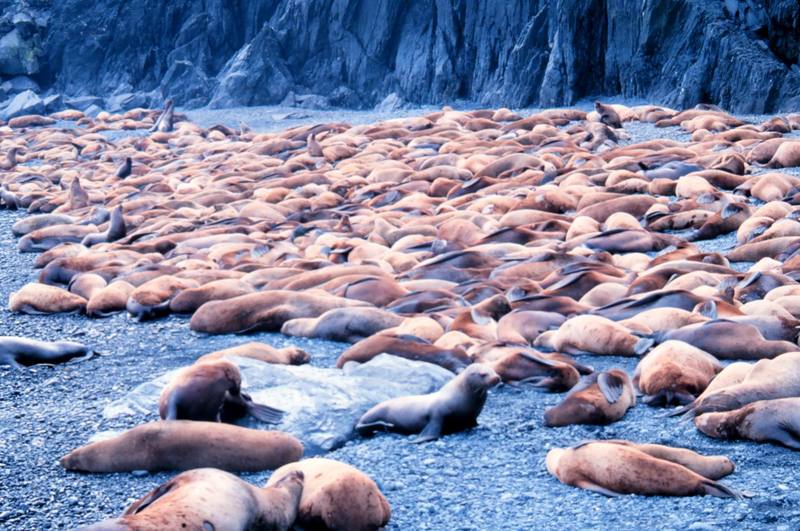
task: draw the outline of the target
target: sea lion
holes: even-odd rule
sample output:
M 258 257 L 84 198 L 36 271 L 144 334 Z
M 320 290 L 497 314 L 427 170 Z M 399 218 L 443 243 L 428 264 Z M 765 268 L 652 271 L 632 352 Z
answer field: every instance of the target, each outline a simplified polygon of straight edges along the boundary
M 62 363 L 77 359 L 87 359 L 94 354 L 93 350 L 80 343 L 67 341 L 50 342 L 14 336 L 0 336 L 0 365 L 9 365 L 16 367 L 29 366 L 39 364 L 49 364 Z
M 552 392 L 562 392 L 573 388 L 578 382 L 580 378 L 579 369 L 562 355 L 541 353 L 530 349 L 515 348 L 510 346 L 497 349 L 491 348 L 488 353 L 473 354 L 473 358 L 479 363 L 485 364 L 493 369 L 500 377 L 503 382 L 513 384 L 528 384 Z
M 234 356 L 254 359 L 268 363 L 291 365 L 301 365 L 310 362 L 310 357 L 308 353 L 296 347 L 286 347 L 277 349 L 265 343 L 255 342 L 249 342 L 240 345 L 217 351 L 206 354 L 197 359 L 196 363 L 224 358 L 230 356 Z
M 758 442 L 775 442 L 796 450 L 800 450 L 800 397 L 785 398 L 756 401 L 741 408 L 729 411 L 705 413 L 695 418 L 695 424 L 700 431 L 711 437 L 725 439 L 746 439 Z
M 124 311 L 128 300 L 135 287 L 129 283 L 124 281 L 114 281 L 92 295 L 86 306 L 86 312 L 89 317 L 103 317 L 108 316 L 114 313 Z
M 711 381 L 723 368 L 720 362 L 710 354 L 681 341 L 670 340 L 659 345 L 647 354 L 637 365 L 633 380 L 634 385 L 646 395 L 643 401 L 649 405 L 661 405 L 684 404 L 694 401 L 697 396 L 704 391 Z
M 364 363 L 383 353 L 389 354 L 417 361 L 422 361 L 435 364 L 457 373 L 469 365 L 472 361 L 465 351 L 459 347 L 446 348 L 437 346 L 419 337 L 407 335 L 398 336 L 388 333 L 372 335 L 354 344 L 343 352 L 336 361 L 337 368 L 341 368 L 349 361 Z
M 296 520 L 303 489 L 304 476 L 302 471 L 291 471 L 269 487 L 258 488 L 227 472 L 210 468 L 201 468 L 182 473 L 152 490 L 129 506 L 121 517 L 107 520 L 85 528 L 86 531 L 152 529 L 230 530 L 268 529 L 278 531 L 288 531 Z
M 9 307 L 10 311 L 32 314 L 67 313 L 84 312 L 87 303 L 86 299 L 61 288 L 38 283 L 28 283 L 17 291 L 12 293 L 9 299 Z
M 169 310 L 176 313 L 192 313 L 205 303 L 212 300 L 224 300 L 243 295 L 255 292 L 255 288 L 248 283 L 240 279 L 231 278 L 215 280 L 204 284 L 200 286 L 186 289 L 183 290 L 170 300 L 169 305 Z
M 636 445 L 621 441 L 592 441 L 567 449 L 556 448 L 549 451 L 546 458 L 547 471 L 565 484 L 589 490 L 609 496 L 628 494 L 674 496 L 707 495 L 741 498 L 737 492 L 715 481 L 733 471 L 733 465 L 727 458 L 720 456 L 706 457 L 687 450 L 653 445 Z M 715 474 L 703 475 L 709 469 L 714 470 Z
M 118 167 L 115 173 L 116 177 L 123 179 L 131 175 L 132 169 L 132 161 L 131 157 L 126 157 L 124 161 Z
M 378 404 L 362 415 L 355 428 L 362 435 L 369 435 L 378 430 L 384 429 L 405 434 L 420 434 L 413 442 L 425 442 L 437 439 L 443 435 L 469 429 L 477 425 L 477 419 L 484 405 L 489 389 L 500 383 L 500 377 L 490 368 L 482 364 L 473 364 L 467 368 L 436 392 L 424 395 L 407 396 L 391 399 Z
M 497 330 L 497 340 L 514 343 L 530 344 L 542 333 L 553 328 L 560 327 L 566 319 L 563 315 L 555 312 L 533 311 L 516 310 L 505 315 L 498 321 Z
M 286 321 L 281 328 L 281 333 L 291 336 L 315 338 L 354 343 L 387 329 L 399 326 L 405 319 L 394 313 L 372 307 L 355 307 L 353 308 L 336 308 L 328 311 L 316 318 L 300 318 Z
M 596 372 L 582 378 L 580 382 L 569 392 L 561 403 L 545 411 L 544 417 L 546 426 L 553 427 L 575 424 L 609 424 L 621 419 L 630 408 L 635 406 L 636 398 L 631 381 L 626 372 L 620 369 L 612 369 L 601 373 Z
M 391 517 L 391 507 L 377 485 L 369 476 L 352 466 L 335 460 L 320 458 L 310 458 L 286 465 L 275 471 L 267 482 L 266 487 L 273 487 L 283 482 L 285 477 L 298 471 L 303 473 L 304 477 L 303 491 L 295 524 L 306 529 L 319 529 L 361 531 L 378 531 L 387 525 Z
M 639 356 L 645 353 L 654 343 L 653 339 L 634 336 L 627 328 L 615 322 L 600 316 L 588 315 L 581 315 L 569 319 L 562 324 L 558 330 L 545 332 L 538 336 L 532 346 L 546 348 L 557 351 L 572 354 L 588 353 L 602 355 Z
M 765 339 L 758 328 L 750 324 L 724 319 L 715 319 L 706 322 L 689 325 L 658 335 L 660 341 L 677 340 L 687 343 L 706 352 L 719 359 L 736 359 L 755 360 L 775 357 L 798 349 L 797 345 L 787 341 Z
M 165 470 L 186 470 L 195 468 L 212 467 L 234 472 L 270 470 L 300 459 L 303 453 L 303 446 L 294 436 L 281 432 L 250 429 L 223 423 L 174 420 L 150 422 L 140 425 L 110 439 L 88 444 L 72 451 L 60 459 L 60 465 L 68 470 L 87 472 L 126 472 L 138 470 L 158 471 Z
M 268 406 L 254 403 L 248 394 L 241 392 L 241 375 L 237 366 L 229 361 L 218 359 L 199 362 L 179 370 L 162 391 L 159 401 L 159 416 L 165 420 L 193 420 L 217 422 L 229 419 L 242 411 L 265 423 L 279 424 L 284 412 Z

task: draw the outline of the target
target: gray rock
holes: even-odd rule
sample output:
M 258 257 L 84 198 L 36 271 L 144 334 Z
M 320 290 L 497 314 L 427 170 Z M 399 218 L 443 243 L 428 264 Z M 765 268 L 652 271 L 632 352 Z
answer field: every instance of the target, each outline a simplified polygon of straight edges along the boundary
M 101 112 L 103 111 L 103 109 L 97 105 L 93 104 L 82 110 L 86 116 L 95 117 Z
M 16 76 L 0 84 L 0 90 L 10 94 L 17 94 L 26 90 L 31 90 L 38 93 L 41 90 L 37 82 L 26 76 Z
M 85 112 L 92 106 L 102 107 L 104 104 L 103 98 L 95 96 L 80 96 L 82 97 L 65 98 L 64 102 L 67 108 L 79 110 Z
M 135 108 L 142 108 L 150 105 L 150 99 L 147 95 L 140 93 L 135 93 L 125 92 L 127 93 L 115 94 L 106 99 L 107 110 L 114 113 L 126 111 Z M 159 95 L 158 99 L 160 100 L 161 96 Z
M 15 28 L 1 38 L 0 39 L 0 74 L 9 75 L 29 75 L 38 73 L 40 68 L 37 50 L 33 41 L 23 37 L 22 30 Z
M 58 94 L 54 94 L 44 98 L 43 101 L 45 108 L 45 112 L 49 114 L 63 110 L 65 107 L 62 95 Z
M 13 97 L 0 114 L 1 118 L 7 120 L 19 116 L 33 114 L 43 114 L 45 111 L 45 106 L 43 100 L 31 90 L 26 90 Z
M 173 100 L 177 106 L 196 107 L 205 105 L 209 98 L 210 83 L 206 75 L 190 61 L 178 60 L 172 64 L 163 77 L 161 84 L 161 91 Z
M 408 105 L 395 91 L 385 97 L 380 103 L 375 106 L 374 110 L 377 112 L 391 112 L 400 110 L 408 107 Z

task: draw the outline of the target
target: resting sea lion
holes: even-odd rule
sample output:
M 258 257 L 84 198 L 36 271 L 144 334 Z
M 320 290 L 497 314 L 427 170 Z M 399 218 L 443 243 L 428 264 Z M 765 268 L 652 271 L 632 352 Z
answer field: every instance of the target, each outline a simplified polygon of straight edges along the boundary
M 700 431 L 711 437 L 726 439 L 746 439 L 758 442 L 776 442 L 793 449 L 800 450 L 800 397 L 785 398 L 757 401 L 735 410 L 720 412 L 705 413 L 695 418 L 695 424 Z
M 300 318 L 286 321 L 281 328 L 281 333 L 292 336 L 303 337 L 309 337 L 354 343 L 378 333 L 383 330 L 399 326 L 405 319 L 394 313 L 372 307 L 353 307 L 351 308 L 336 308 L 328 311 L 316 318 Z
M 699 349 L 681 341 L 670 340 L 659 345 L 646 355 L 637 365 L 633 380 L 634 385 L 645 394 L 644 403 L 651 405 L 685 404 L 693 401 L 708 385 L 711 381 L 723 368 L 719 361 L 711 355 Z
M 787 341 L 773 340 L 766 340 L 755 326 L 745 323 L 722 319 L 717 319 L 701 323 L 685 326 L 679 329 L 667 332 L 659 336 L 660 341 L 673 340 L 679 340 L 698 348 L 719 359 L 741 359 L 754 360 L 775 357 L 798 348 L 796 344 Z
M 437 391 L 426 395 L 406 396 L 385 401 L 368 410 L 359 420 L 356 429 L 361 435 L 367 435 L 381 429 L 407 434 L 420 434 L 414 442 L 424 442 L 437 439 L 443 435 L 469 429 L 477 425 L 477 419 L 484 405 L 489 389 L 500 383 L 500 377 L 490 368 L 482 364 L 473 364 Z
M 562 324 L 558 330 L 545 332 L 537 337 L 533 344 L 534 347 L 542 347 L 561 352 L 572 354 L 588 353 L 603 355 L 638 356 L 644 354 L 654 343 L 653 339 L 634 336 L 627 328 L 615 322 L 600 316 L 588 315 L 581 315 L 569 319 Z
M 473 362 L 463 349 L 458 347 L 448 348 L 441 348 L 415 336 L 388 334 L 377 334 L 366 338 L 356 343 L 343 352 L 337 360 L 336 367 L 341 368 L 349 361 L 364 363 L 380 354 L 385 353 L 417 361 L 423 361 L 436 364 L 454 372 L 459 372 Z
M 296 347 L 288 347 L 277 349 L 265 343 L 253 342 L 249 342 L 236 346 L 206 354 L 197 359 L 196 363 L 224 358 L 230 356 L 234 356 L 254 359 L 268 363 L 291 365 L 300 365 L 310 362 L 310 357 L 308 353 Z
M 250 429 L 228 424 L 209 422 L 173 420 L 152 422 L 140 425 L 110 439 L 92 443 L 73 450 L 60 460 L 61 466 L 68 470 L 88 472 L 125 472 L 139 470 L 157 471 L 166 470 L 186 470 L 196 468 L 211 467 L 231 471 L 257 471 L 273 469 L 300 459 L 303 453 L 303 446 L 295 437 L 281 432 Z
M 95 354 L 92 350 L 80 343 L 66 341 L 50 342 L 14 336 L 0 336 L 0 365 L 10 365 L 15 367 L 28 366 L 39 364 L 50 364 L 61 363 L 80 358 L 88 358 Z
M 9 299 L 9 309 L 12 311 L 30 314 L 65 313 L 84 312 L 87 303 L 86 299 L 61 288 L 38 283 L 30 283 L 23 286 L 19 291 L 12 293 Z
M 584 377 L 566 396 L 561 403 L 545 411 L 545 425 L 552 427 L 574 424 L 609 424 L 622 418 L 629 409 L 635 406 L 636 400 L 635 393 L 629 377 L 626 372 L 617 368 L 598 373 L 596 372 Z

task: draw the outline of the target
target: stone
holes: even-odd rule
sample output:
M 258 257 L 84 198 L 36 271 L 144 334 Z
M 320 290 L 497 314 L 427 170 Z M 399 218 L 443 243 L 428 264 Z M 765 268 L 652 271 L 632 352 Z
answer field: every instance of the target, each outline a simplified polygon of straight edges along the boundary
M 67 108 L 75 109 L 86 112 L 89 107 L 93 106 L 102 107 L 104 104 L 104 99 L 96 96 L 80 96 L 82 97 L 66 98 L 64 102 Z
M 45 106 L 43 100 L 31 90 L 26 90 L 14 96 L 0 113 L 0 117 L 5 120 L 24 115 L 41 114 L 45 113 Z
M 43 101 L 45 108 L 45 112 L 49 114 L 63 110 L 65 108 L 63 99 L 62 95 L 58 94 L 54 94 L 44 98 Z
M 84 114 L 93 118 L 98 116 L 102 111 L 103 113 L 103 109 L 97 105 L 93 104 L 88 107 L 84 109 L 83 110 Z
M 29 75 L 38 73 L 40 68 L 37 51 L 33 42 L 23 37 L 22 32 L 19 28 L 15 28 L 0 38 L 0 74 L 7 75 Z
M 375 106 L 374 110 L 378 112 L 393 112 L 408 107 L 408 104 L 395 91 L 385 97 L 380 103 Z
M 176 106 L 197 107 L 204 105 L 208 102 L 210 85 L 209 81 L 205 74 L 190 61 L 178 60 L 173 63 L 164 75 L 161 84 L 161 91 L 173 100 Z
M 144 108 L 150 106 L 150 99 L 146 94 L 126 92 L 125 93 L 117 94 L 111 96 L 107 98 L 106 103 L 108 111 L 114 113 L 122 112 L 136 108 Z M 162 98 L 159 93 L 158 100 L 159 102 Z
M 30 90 L 37 93 L 41 90 L 38 84 L 32 79 L 26 76 L 16 76 L 3 82 L 0 86 L 0 90 L 10 94 L 17 94 L 26 90 Z

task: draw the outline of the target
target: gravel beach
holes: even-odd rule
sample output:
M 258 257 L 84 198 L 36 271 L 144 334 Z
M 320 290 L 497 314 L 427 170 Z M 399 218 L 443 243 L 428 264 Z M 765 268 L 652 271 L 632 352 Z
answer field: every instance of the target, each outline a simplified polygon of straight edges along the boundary
M 781 447 L 744 442 L 726 442 L 704 437 L 692 424 L 661 416 L 662 411 L 639 403 L 623 420 L 607 427 L 585 426 L 543 428 L 543 411 L 559 402 L 564 395 L 540 393 L 532 388 L 503 386 L 492 391 L 476 429 L 422 445 L 411 444 L 408 438 L 389 434 L 353 441 L 327 455 L 358 467 L 377 481 L 394 509 L 389 528 L 401 530 L 572 529 L 797 529 L 800 522 L 800 470 L 797 453 Z M 313 365 L 330 367 L 345 344 L 263 333 L 246 336 L 203 336 L 189 331 L 187 318 L 173 317 L 139 324 L 122 314 L 104 320 L 75 315 L 30 316 L 11 313 L 7 308 L 8 294 L 35 279 L 34 254 L 19 254 L 10 226 L 25 214 L 0 210 L 0 335 L 16 335 L 48 340 L 81 340 L 102 354 L 86 361 L 18 370 L 0 367 L 0 529 L 70 529 L 120 514 L 130 502 L 175 474 L 81 474 L 65 472 L 57 463 L 58 458 L 87 441 L 97 431 L 127 429 L 158 415 L 104 419 L 101 412 L 108 403 L 166 371 L 192 363 L 200 354 L 249 341 L 263 341 L 278 347 L 296 345 L 310 353 Z M 627 496 L 611 498 L 563 485 L 545 471 L 544 458 L 549 449 L 595 439 L 618 438 L 684 447 L 706 454 L 726 455 L 736 463 L 736 471 L 722 482 L 751 496 L 743 501 L 706 497 L 678 498 Z M 658 130 L 649 124 L 625 124 L 636 140 L 658 137 L 686 138 L 677 128 Z M 599 369 L 619 367 L 633 374 L 637 359 L 583 356 L 578 360 Z M 315 113 L 301 122 L 347 120 L 357 123 L 381 118 L 373 113 L 349 113 L 321 116 Z M 266 117 L 281 112 L 273 108 L 250 109 L 243 119 L 261 130 L 270 130 Z M 237 110 L 190 112 L 190 117 L 204 126 L 237 115 Z M 270 472 L 242 475 L 253 483 L 264 484 Z M 707 243 L 708 248 L 726 249 L 732 241 L 729 237 Z M 294 125 L 293 121 L 278 121 L 281 129 Z

